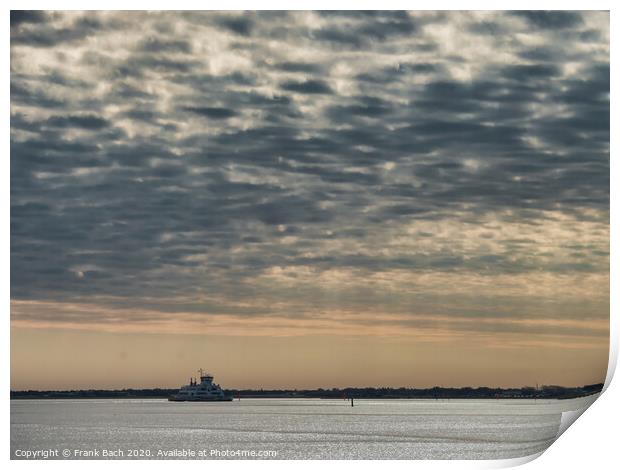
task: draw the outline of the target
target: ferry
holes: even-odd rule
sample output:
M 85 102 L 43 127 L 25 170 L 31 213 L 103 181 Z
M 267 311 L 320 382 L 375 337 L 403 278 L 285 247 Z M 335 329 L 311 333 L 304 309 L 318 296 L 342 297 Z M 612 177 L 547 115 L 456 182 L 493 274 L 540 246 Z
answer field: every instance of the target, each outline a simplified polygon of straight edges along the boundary
M 190 379 L 190 383 L 181 387 L 177 393 L 172 395 L 167 399 L 170 401 L 232 401 L 233 399 L 232 395 L 227 395 L 218 384 L 213 383 L 213 376 L 199 368 L 200 384 L 193 378 Z

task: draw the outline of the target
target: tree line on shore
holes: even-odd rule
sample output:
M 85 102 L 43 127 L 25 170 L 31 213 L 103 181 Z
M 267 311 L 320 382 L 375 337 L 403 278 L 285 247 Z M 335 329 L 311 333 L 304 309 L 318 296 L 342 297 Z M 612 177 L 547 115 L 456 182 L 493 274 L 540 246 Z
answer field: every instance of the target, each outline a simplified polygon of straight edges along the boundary
M 413 399 L 448 399 L 471 398 L 475 399 L 502 398 L 539 398 L 566 399 L 589 395 L 600 392 L 604 385 L 600 383 L 576 387 L 566 387 L 550 385 L 516 388 L 466 387 L 458 388 L 436 387 L 421 389 L 401 387 L 397 388 L 382 387 L 313 389 L 308 390 L 288 389 L 229 389 L 225 391 L 236 398 L 327 398 L 336 399 L 365 398 L 386 399 L 390 398 Z M 150 389 L 84 390 L 45 391 L 35 390 L 10 391 L 11 399 L 56 398 L 165 398 L 177 392 L 177 389 L 159 388 Z

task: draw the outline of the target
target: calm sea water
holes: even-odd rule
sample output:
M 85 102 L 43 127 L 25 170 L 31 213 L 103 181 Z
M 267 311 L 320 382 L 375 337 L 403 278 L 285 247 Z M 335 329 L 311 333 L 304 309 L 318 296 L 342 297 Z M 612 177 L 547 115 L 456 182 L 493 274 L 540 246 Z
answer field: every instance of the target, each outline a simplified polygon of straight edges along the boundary
M 35 458 L 63 458 L 63 451 L 72 458 L 196 458 L 357 459 L 496 459 L 520 457 L 544 451 L 554 440 L 558 432 L 562 412 L 581 408 L 594 401 L 594 396 L 571 400 L 356 400 L 353 408 L 344 400 L 298 399 L 252 399 L 223 403 L 178 403 L 155 399 L 11 400 L 11 458 L 26 458 L 26 452 L 42 451 Z

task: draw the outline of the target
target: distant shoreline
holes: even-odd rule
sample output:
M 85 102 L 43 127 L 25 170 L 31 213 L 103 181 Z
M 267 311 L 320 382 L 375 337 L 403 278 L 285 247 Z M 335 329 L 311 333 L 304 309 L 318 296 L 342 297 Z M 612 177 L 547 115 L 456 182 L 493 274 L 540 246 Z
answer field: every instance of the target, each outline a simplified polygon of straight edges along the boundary
M 603 387 L 602 383 L 576 387 L 544 386 L 537 388 L 533 387 L 513 388 L 508 389 L 483 387 L 473 388 L 469 387 L 455 388 L 434 387 L 425 389 L 401 388 L 360 388 L 297 390 L 260 390 L 246 389 L 242 390 L 230 389 L 225 391 L 235 398 L 294 398 L 355 399 L 508 399 L 568 399 L 586 396 L 601 392 Z M 104 398 L 115 399 L 152 399 L 167 398 L 179 389 L 156 389 L 94 390 L 75 390 L 53 391 L 27 390 L 10 392 L 10 399 L 100 399 Z

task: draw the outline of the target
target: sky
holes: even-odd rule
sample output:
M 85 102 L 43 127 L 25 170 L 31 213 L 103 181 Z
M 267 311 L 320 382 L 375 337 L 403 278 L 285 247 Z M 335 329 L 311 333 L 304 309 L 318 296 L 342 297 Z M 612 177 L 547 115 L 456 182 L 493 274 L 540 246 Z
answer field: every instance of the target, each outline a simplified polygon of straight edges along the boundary
M 580 385 L 604 381 L 609 356 L 609 13 L 592 11 L 408 12 L 15 12 L 11 14 L 11 383 L 13 389 L 113 388 L 181 385 L 200 367 L 210 370 L 225 388 L 305 388 L 363 386 L 524 386 L 538 384 Z

